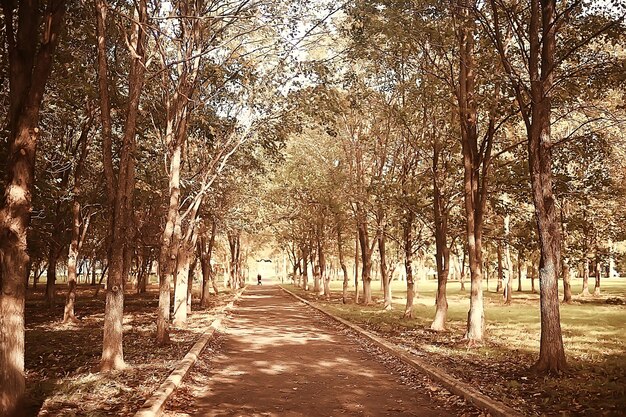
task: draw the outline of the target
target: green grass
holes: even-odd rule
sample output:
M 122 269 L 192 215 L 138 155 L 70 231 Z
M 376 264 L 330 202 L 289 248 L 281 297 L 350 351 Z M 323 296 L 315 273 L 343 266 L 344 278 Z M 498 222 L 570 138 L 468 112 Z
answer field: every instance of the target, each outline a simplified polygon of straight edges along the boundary
M 462 340 L 469 307 L 469 282 L 465 291 L 460 291 L 460 282 L 449 282 L 447 291 L 449 306 L 447 332 L 435 333 L 428 329 L 434 316 L 436 281 L 430 280 L 417 282 L 418 297 L 414 300 L 413 319 L 405 320 L 401 317 L 406 302 L 405 283 L 397 281 L 392 282 L 393 311 L 383 311 L 380 302 L 382 295 L 379 281 L 372 282 L 373 295 L 378 302 L 371 306 L 340 303 L 341 281 L 332 281 L 333 299 L 329 302 L 319 299 L 315 300 L 335 314 L 376 331 L 399 343 L 413 347 L 429 354 L 430 359 L 447 370 L 473 384 L 478 384 L 487 394 L 505 401 L 511 401 L 526 414 L 556 413 L 566 410 L 565 415 L 619 414 L 626 406 L 626 306 L 606 304 L 607 298 L 617 297 L 626 301 L 626 278 L 602 279 L 601 295 L 581 297 L 582 280 L 573 280 L 574 300 L 572 304 L 561 304 L 561 321 L 569 371 L 559 378 L 544 378 L 533 374 L 528 370 L 538 356 L 540 340 L 539 294 L 530 293 L 530 279 L 522 283 L 526 291 L 516 292 L 517 280 L 514 284 L 513 301 L 511 305 L 504 305 L 501 293 L 495 293 L 496 282 L 484 283 L 486 338 L 484 345 L 470 350 Z M 349 294 L 353 297 L 354 287 L 352 281 Z M 492 381 L 501 380 L 501 384 L 487 382 L 492 376 Z M 305 293 L 300 288 L 294 288 L 299 294 Z M 310 292 L 305 294 L 309 298 L 316 299 Z M 492 374 L 485 379 L 484 373 Z

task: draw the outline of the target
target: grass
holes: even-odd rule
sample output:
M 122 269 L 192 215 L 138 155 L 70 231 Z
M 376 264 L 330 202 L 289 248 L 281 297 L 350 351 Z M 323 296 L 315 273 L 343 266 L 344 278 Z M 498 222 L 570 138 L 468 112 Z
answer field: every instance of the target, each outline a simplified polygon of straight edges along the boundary
M 377 304 L 370 306 L 340 303 L 341 282 L 333 281 L 330 287 L 334 294 L 330 303 L 296 287 L 296 291 L 317 302 L 335 314 L 359 324 L 411 349 L 456 376 L 478 387 L 488 395 L 506 402 L 528 415 L 556 414 L 567 415 L 623 415 L 626 408 L 626 306 L 606 304 L 607 298 L 620 298 L 626 302 L 626 278 L 621 278 L 603 279 L 601 295 L 584 297 L 575 295 L 573 304 L 561 304 L 561 322 L 569 370 L 559 377 L 545 377 L 533 374 L 529 368 L 538 357 L 540 338 L 539 295 L 529 291 L 513 292 L 513 304 L 503 305 L 502 294 L 495 292 L 495 282 L 490 282 L 489 290 L 485 284 L 486 341 L 482 346 L 470 350 L 462 340 L 469 307 L 469 283 L 465 283 L 468 291 L 461 291 L 459 282 L 448 283 L 448 300 L 449 306 L 447 331 L 438 333 L 428 330 L 435 311 L 434 300 L 437 281 L 421 281 L 417 283 L 418 295 L 415 301 L 413 313 L 415 318 L 407 320 L 401 318 L 405 303 L 405 282 L 392 282 L 393 311 L 383 311 L 379 302 L 382 295 L 379 282 L 371 283 Z M 582 280 L 573 280 L 574 294 L 581 292 Z M 529 281 L 522 284 L 530 288 Z

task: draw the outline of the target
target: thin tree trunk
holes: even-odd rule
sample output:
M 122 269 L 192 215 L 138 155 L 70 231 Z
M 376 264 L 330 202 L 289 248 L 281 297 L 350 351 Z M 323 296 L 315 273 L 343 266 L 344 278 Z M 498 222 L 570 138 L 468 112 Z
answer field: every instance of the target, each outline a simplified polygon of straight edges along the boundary
M 433 209 L 435 228 L 437 279 L 438 281 L 436 297 L 436 308 L 435 317 L 431 325 L 431 329 L 437 331 L 444 330 L 447 316 L 448 306 L 446 291 L 447 284 L 450 268 L 449 264 L 450 258 L 450 252 L 447 241 L 448 235 L 448 226 L 449 210 L 439 185 L 439 157 L 441 149 L 439 143 L 435 142 L 433 145 L 432 174 L 433 172 Z
M 321 241 L 320 241 L 318 249 L 318 257 L 320 269 L 320 279 L 323 284 L 323 294 L 328 301 L 331 297 L 330 286 L 330 275 L 328 274 L 325 255 L 323 245 Z
M 461 269 L 460 276 L 460 289 L 461 291 L 465 291 L 465 286 L 466 270 L 467 252 L 465 248 L 465 246 L 463 246 L 463 253 Z
M 584 258 L 583 265 L 583 284 L 582 289 L 581 296 L 590 296 L 589 287 L 590 265 L 590 261 L 588 256 L 586 253 Z
M 413 307 L 415 296 L 415 286 L 412 266 L 413 244 L 413 240 L 412 231 L 414 219 L 414 215 L 412 211 L 408 210 L 405 222 L 403 226 L 404 243 L 403 241 L 405 259 L 404 260 L 406 276 L 406 281 L 407 291 L 406 296 L 407 298 L 403 318 L 408 319 L 413 318 Z
M 383 230 L 378 239 L 378 243 L 380 258 L 380 264 L 381 278 L 383 289 L 384 300 L 383 309 L 386 310 L 391 310 L 393 306 L 392 305 L 392 299 L 389 270 L 388 270 L 386 258 L 386 238 Z
M 359 268 L 359 245 L 358 232 L 355 241 L 355 252 L 354 275 L 354 282 L 355 286 L 354 301 L 355 304 L 358 304 L 360 300 L 359 299 L 359 279 L 358 281 L 359 276 L 358 272 Z
M 513 264 L 511 259 L 510 248 L 510 215 L 508 214 L 503 218 L 504 232 L 503 252 L 504 262 L 504 278 L 506 282 L 505 287 L 504 300 L 505 298 L 505 305 L 510 305 L 512 301 L 512 297 L 513 269 Z
M 56 279 L 57 265 L 58 255 L 56 245 L 57 243 L 51 242 L 51 247 L 49 253 L 48 264 L 46 276 L 46 296 L 47 306 L 50 308 L 54 308 L 56 303 L 55 297 L 56 293 L 55 289 L 56 285 Z
M 522 292 L 522 281 L 525 276 L 526 266 L 525 261 L 522 255 L 521 251 L 518 251 L 518 286 L 517 290 L 518 292 Z
M 372 266 L 371 256 L 372 252 L 370 246 L 369 237 L 367 229 L 367 224 L 362 220 L 358 223 L 359 241 L 361 250 L 362 270 L 363 296 L 363 304 L 368 305 L 372 304 L 371 278 Z M 365 216 L 362 213 L 361 216 Z
M 502 242 L 498 240 L 497 247 L 497 282 L 496 293 L 499 293 L 503 288 L 504 271 L 503 270 L 503 251 Z
M 96 290 L 93 297 L 96 298 L 97 298 L 98 294 L 103 282 L 108 270 L 109 264 L 107 263 L 104 267 L 101 272 L 101 276 L 99 280 L 97 285 Z
M 197 264 L 198 257 L 192 254 L 193 260 L 190 265 L 188 273 L 187 297 L 187 315 L 190 315 L 192 313 L 193 281 L 195 275 L 195 271 Z
M 572 293 L 570 277 L 570 271 L 568 255 L 569 251 L 568 246 L 568 230 L 567 225 L 569 213 L 569 207 L 567 199 L 563 198 L 561 205 L 560 219 L 561 221 L 561 230 L 562 234 L 561 236 L 562 254 L 563 252 L 562 261 L 562 268 L 561 268 L 563 283 L 563 292 L 564 290 L 563 302 L 569 304 L 572 302 Z
M 75 315 L 76 287 L 76 269 L 79 253 L 80 225 L 80 209 L 81 205 L 79 200 L 82 172 L 88 149 L 88 137 L 91 126 L 91 119 L 84 124 L 79 141 L 81 147 L 81 151 L 74 174 L 72 217 L 71 242 L 69 248 L 67 266 L 68 264 L 68 290 L 65 305 L 63 322 L 73 321 L 74 322 L 78 321 Z
M 215 219 L 212 219 L 211 226 L 211 234 L 207 245 L 207 243 L 204 234 L 201 238 L 200 247 L 203 249 L 198 254 L 201 258 L 201 262 L 203 278 L 202 294 L 201 299 L 201 307 L 208 307 L 210 300 L 210 288 L 212 284 L 216 296 L 218 293 L 218 289 L 213 274 L 211 263 L 212 254 L 215 240 L 216 230 L 216 223 Z
M 601 291 L 600 289 L 601 275 L 601 265 L 600 261 L 596 258 L 595 267 L 595 279 L 594 296 L 599 296 Z
M 342 303 L 345 304 L 347 303 L 348 299 L 349 277 L 347 268 L 344 257 L 343 248 L 343 239 L 341 227 L 338 224 L 337 229 L 337 235 L 338 255 L 339 259 L 340 267 L 343 273 L 342 298 Z

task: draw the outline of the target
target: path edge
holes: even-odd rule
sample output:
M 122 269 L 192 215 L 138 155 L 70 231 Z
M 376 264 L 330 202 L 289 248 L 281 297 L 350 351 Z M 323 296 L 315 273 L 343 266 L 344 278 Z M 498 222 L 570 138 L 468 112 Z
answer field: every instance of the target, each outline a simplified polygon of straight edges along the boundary
M 349 328 L 372 342 L 379 347 L 401 360 L 406 364 L 423 373 L 452 393 L 461 397 L 480 409 L 488 412 L 494 417 L 524 417 L 524 415 L 517 411 L 498 401 L 492 399 L 465 383 L 457 380 L 447 373 L 436 368 L 424 362 L 406 350 L 383 339 L 355 324 L 336 316 L 323 308 L 312 303 L 287 289 L 283 285 L 279 285 L 282 290 L 298 300 Z
M 245 287 L 236 293 L 233 299 L 225 306 L 219 309 L 216 317 L 211 324 L 205 330 L 189 351 L 179 362 L 166 379 L 151 395 L 134 415 L 134 417 L 158 417 L 162 414 L 166 402 L 181 384 L 184 378 L 192 367 L 197 361 L 200 354 L 212 338 L 216 330 L 220 328 L 226 315 L 234 306 L 247 287 Z

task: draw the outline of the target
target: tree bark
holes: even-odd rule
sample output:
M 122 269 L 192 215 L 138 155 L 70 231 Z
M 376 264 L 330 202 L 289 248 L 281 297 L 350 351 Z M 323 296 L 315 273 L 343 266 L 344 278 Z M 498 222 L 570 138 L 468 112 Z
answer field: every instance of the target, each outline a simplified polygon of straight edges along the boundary
M 182 143 L 175 143 L 170 156 L 169 177 L 169 201 L 165 227 L 162 234 L 159 261 L 159 301 L 157 315 L 157 328 L 156 339 L 158 345 L 164 345 L 169 343 L 170 303 L 170 288 L 174 278 L 175 264 L 177 256 L 178 244 L 178 239 L 175 238 L 174 232 L 179 215 L 180 185 L 180 176 L 182 147 Z
M 522 281 L 524 277 L 525 279 L 526 264 L 521 251 L 518 251 L 518 286 L 517 290 L 518 292 L 522 292 Z
M 407 298 L 403 318 L 408 319 L 413 318 L 413 308 L 415 296 L 415 291 L 414 286 L 415 286 L 412 266 L 413 248 L 413 236 L 412 234 L 413 224 L 415 216 L 412 210 L 408 210 L 403 227 L 403 237 L 404 261 L 406 277 L 406 281 L 407 291 L 406 296 Z
M 359 299 L 359 283 L 358 279 L 359 275 L 358 273 L 359 267 L 359 243 L 358 232 L 357 230 L 357 235 L 355 241 L 355 253 L 354 258 L 355 256 L 354 267 L 354 282 L 355 286 L 354 301 L 355 304 L 358 304 L 360 300 Z
M 497 282 L 496 293 L 499 293 L 503 288 L 504 273 L 503 266 L 503 249 L 502 242 L 498 240 L 497 245 Z
M 338 254 L 340 266 L 343 274 L 342 295 L 342 303 L 345 304 L 347 303 L 348 299 L 349 277 L 344 255 L 343 250 L 343 241 L 342 228 L 338 223 L 337 228 L 337 236 Z
M 193 285 L 193 280 L 195 276 L 195 271 L 197 264 L 198 257 L 193 255 L 193 251 L 190 251 L 193 258 L 193 260 L 190 264 L 188 272 L 187 298 L 187 315 L 191 315 L 192 311 Z
M 76 287 L 77 283 L 76 274 L 77 263 L 79 254 L 80 234 L 80 204 L 79 197 L 81 190 L 81 180 L 82 172 L 88 149 L 88 138 L 91 127 L 91 118 L 83 126 L 79 140 L 79 144 L 81 144 L 81 152 L 75 169 L 74 176 L 72 214 L 72 218 L 71 241 L 68 253 L 68 290 L 65 305 L 63 322 L 73 321 L 74 322 L 78 321 L 75 315 Z
M 318 243 L 318 257 L 320 272 L 320 279 L 323 284 L 323 294 L 328 301 L 331 297 L 330 286 L 330 275 L 328 274 L 325 255 L 323 245 L 323 241 L 324 237 L 322 235 Z M 321 232 L 323 235 L 323 226 Z
M 594 292 L 594 296 L 599 296 L 600 294 L 601 271 L 601 264 L 598 258 L 596 258 L 595 267 L 595 281 Z
M 433 207 L 435 231 L 437 278 L 436 308 L 435 317 L 431 325 L 431 329 L 437 331 L 441 331 L 445 329 L 448 307 L 446 289 L 449 272 L 449 265 L 450 253 L 447 241 L 449 210 L 441 192 L 438 181 L 439 154 L 440 150 L 439 145 L 435 143 L 433 147 Z
M 572 302 L 572 293 L 570 277 L 570 273 L 569 260 L 567 255 L 569 251 L 568 248 L 568 230 L 567 225 L 569 213 L 569 208 L 567 200 L 564 197 L 561 206 L 560 216 L 562 233 L 561 237 L 563 258 L 562 256 L 562 266 L 563 292 L 564 290 L 563 302 L 569 304 Z
M 552 188 L 551 121 L 551 108 L 554 74 L 554 65 L 556 49 L 556 28 L 555 24 L 556 0 L 532 0 L 531 5 L 529 69 L 531 84 L 531 123 L 527 123 L 528 131 L 528 149 L 532 191 L 541 252 L 539 280 L 540 286 L 541 338 L 539 359 L 534 367 L 541 372 L 558 373 L 566 369 L 566 363 L 561 331 L 558 290 L 558 275 L 560 271 L 560 231 Z M 541 25 L 541 36 L 538 32 Z
M 392 303 L 391 285 L 390 284 L 391 277 L 390 276 L 386 258 L 386 237 L 384 231 L 380 235 L 378 239 L 378 245 L 380 257 L 380 262 L 381 278 L 383 289 L 384 300 L 383 309 L 386 310 L 390 310 L 393 308 Z
M 506 214 L 503 219 L 504 233 L 503 249 L 504 267 L 504 281 L 505 279 L 504 295 L 505 305 L 510 305 L 512 301 L 512 297 L 513 271 L 513 265 L 510 252 L 510 215 Z
M 208 307 L 210 300 L 210 288 L 213 287 L 215 295 L 219 294 L 216 282 L 213 276 L 213 271 L 211 263 L 212 254 L 215 240 L 217 223 L 215 219 L 212 219 L 211 226 L 211 234 L 207 244 L 205 234 L 201 235 L 200 248 L 202 249 L 198 254 L 200 257 L 202 269 L 203 279 L 201 302 L 201 307 Z
M 50 245 L 48 261 L 48 265 L 46 275 L 46 302 L 48 307 L 52 309 L 55 307 L 56 301 L 55 297 L 56 295 L 56 280 L 57 264 L 59 255 L 57 245 L 57 243 L 53 241 Z M 52 240 L 55 240 L 54 236 Z
M 372 304 L 371 279 L 372 262 L 371 259 L 373 248 L 370 244 L 369 233 L 367 229 L 367 223 L 365 219 L 366 214 L 362 212 L 358 215 L 357 225 L 360 247 L 361 251 L 362 269 L 363 297 L 363 304 L 368 305 Z M 374 239 L 375 244 L 378 239 Z

